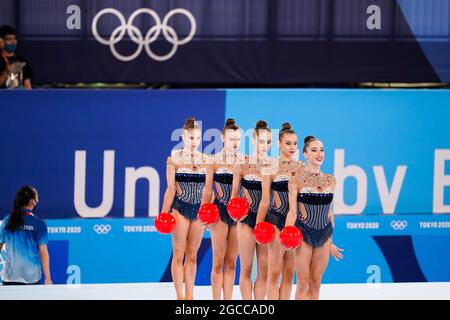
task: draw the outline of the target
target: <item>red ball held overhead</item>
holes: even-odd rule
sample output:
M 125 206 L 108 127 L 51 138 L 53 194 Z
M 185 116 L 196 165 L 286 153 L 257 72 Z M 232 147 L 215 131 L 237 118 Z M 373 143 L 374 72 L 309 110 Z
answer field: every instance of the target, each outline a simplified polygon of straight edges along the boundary
M 287 249 L 292 249 L 296 248 L 301 245 L 302 239 L 303 237 L 301 232 L 297 227 L 293 226 L 287 226 L 281 231 L 279 236 L 281 244 Z
M 154 224 L 157 231 L 162 234 L 170 234 L 175 228 L 176 224 L 175 217 L 172 215 L 168 213 L 160 213 L 155 220 Z
M 268 222 L 259 222 L 255 227 L 253 231 L 254 237 L 256 241 L 260 244 L 265 244 L 269 243 L 273 241 L 275 237 L 275 229 L 273 225 Z
M 198 217 L 200 221 L 206 224 L 212 224 L 218 221 L 220 217 L 220 213 L 219 209 L 215 204 L 211 203 L 206 203 L 208 204 L 203 204 L 199 209 L 198 213 Z
M 227 211 L 231 218 L 235 220 L 236 221 L 240 221 L 245 218 L 248 214 L 249 209 L 249 205 L 248 201 L 244 198 L 233 198 L 228 202 L 227 207 Z

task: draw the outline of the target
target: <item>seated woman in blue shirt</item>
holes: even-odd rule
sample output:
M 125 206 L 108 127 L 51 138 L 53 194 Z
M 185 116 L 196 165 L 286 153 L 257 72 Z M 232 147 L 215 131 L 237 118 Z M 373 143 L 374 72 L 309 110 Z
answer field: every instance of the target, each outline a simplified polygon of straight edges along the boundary
M 14 202 L 13 212 L 4 219 L 0 229 L 0 251 L 5 245 L 5 264 L 1 274 L 3 285 L 24 285 L 39 284 L 43 271 L 45 284 L 52 284 L 50 272 L 49 256 L 47 246 L 48 242 L 47 235 L 47 227 L 44 221 L 35 216 L 32 212 L 38 203 L 38 194 L 35 188 L 28 186 L 23 186 L 17 193 Z

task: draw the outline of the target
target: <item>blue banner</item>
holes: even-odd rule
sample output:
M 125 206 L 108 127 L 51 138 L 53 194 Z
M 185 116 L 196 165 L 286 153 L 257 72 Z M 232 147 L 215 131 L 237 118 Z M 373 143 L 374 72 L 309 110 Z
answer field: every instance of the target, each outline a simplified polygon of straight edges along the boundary
M 139 91 L 43 91 L 31 92 L 0 92 L 0 148 L 2 155 L 0 159 L 0 217 L 4 217 L 10 210 L 15 193 L 21 185 L 32 184 L 39 190 L 41 201 L 38 214 L 46 218 L 109 217 L 143 217 L 157 214 L 166 187 L 165 174 L 165 163 L 173 147 L 180 147 L 181 139 L 181 129 L 186 118 L 194 116 L 210 127 L 223 128 L 225 92 L 221 91 L 159 91 L 155 92 Z
M 276 129 L 281 127 L 282 123 L 289 121 L 298 135 L 301 146 L 306 135 L 314 135 L 324 142 L 326 158 L 323 167 L 324 171 L 335 175 L 337 182 L 336 196 L 334 202 L 334 211 L 339 214 L 375 214 L 384 213 L 413 214 L 450 213 L 450 129 L 448 120 L 450 116 L 450 91 L 392 90 L 254 90 L 228 90 L 227 94 L 226 117 L 235 117 L 242 128 L 252 128 L 259 119 L 266 120 L 270 128 Z M 274 157 L 278 154 L 276 144 L 272 143 Z
M 450 281 L 450 257 L 447 253 L 450 245 L 450 215 L 390 216 L 336 216 L 336 225 L 333 240 L 338 246 L 344 248 L 344 259 L 338 262 L 330 259 L 329 266 L 324 276 L 323 283 L 351 283 L 420 282 L 426 281 L 435 282 Z M 157 233 L 152 219 L 134 218 L 136 219 L 91 219 L 47 220 L 49 235 L 49 246 L 53 281 L 58 284 L 152 282 L 171 282 L 170 270 L 171 254 L 171 236 Z M 207 230 L 198 253 L 198 264 L 196 285 L 209 285 L 212 262 L 212 256 L 210 235 Z M 236 285 L 239 280 L 239 263 L 237 263 L 237 272 Z M 3 260 L 0 254 L 0 272 L 3 265 Z

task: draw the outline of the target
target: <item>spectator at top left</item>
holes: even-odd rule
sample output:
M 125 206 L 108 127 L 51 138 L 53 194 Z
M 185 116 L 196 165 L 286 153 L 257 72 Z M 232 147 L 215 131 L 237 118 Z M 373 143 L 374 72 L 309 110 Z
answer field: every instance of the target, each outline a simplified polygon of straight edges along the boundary
M 17 43 L 18 45 L 17 35 L 14 29 L 9 26 L 1 26 L 0 31 L 0 88 L 13 89 L 32 89 L 32 85 L 31 81 L 32 77 L 32 71 L 29 62 L 22 56 L 16 53 Z

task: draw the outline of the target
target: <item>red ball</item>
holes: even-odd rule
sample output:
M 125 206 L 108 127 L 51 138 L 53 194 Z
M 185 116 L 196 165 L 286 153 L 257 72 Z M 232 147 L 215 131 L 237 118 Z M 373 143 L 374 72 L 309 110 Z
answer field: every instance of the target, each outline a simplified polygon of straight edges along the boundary
M 249 209 L 249 205 L 248 201 L 244 198 L 233 198 L 228 202 L 227 207 L 227 212 L 229 213 L 230 217 L 236 221 L 240 221 L 245 218 L 248 214 Z
M 168 234 L 172 232 L 175 228 L 176 224 L 175 217 L 172 215 L 168 213 L 160 213 L 155 220 L 154 224 L 157 231 L 162 234 Z
M 206 224 L 211 224 L 216 222 L 219 220 L 220 214 L 219 208 L 216 205 L 212 203 L 207 203 L 202 205 L 199 209 L 198 213 L 198 217 L 200 221 Z
M 293 249 L 299 246 L 300 246 L 303 237 L 301 232 L 297 227 L 293 226 L 286 226 L 280 233 L 280 241 L 283 246 L 287 249 Z
M 254 237 L 256 241 L 260 244 L 265 244 L 269 243 L 273 241 L 275 237 L 275 229 L 273 225 L 268 222 L 259 222 L 255 227 L 253 231 Z

